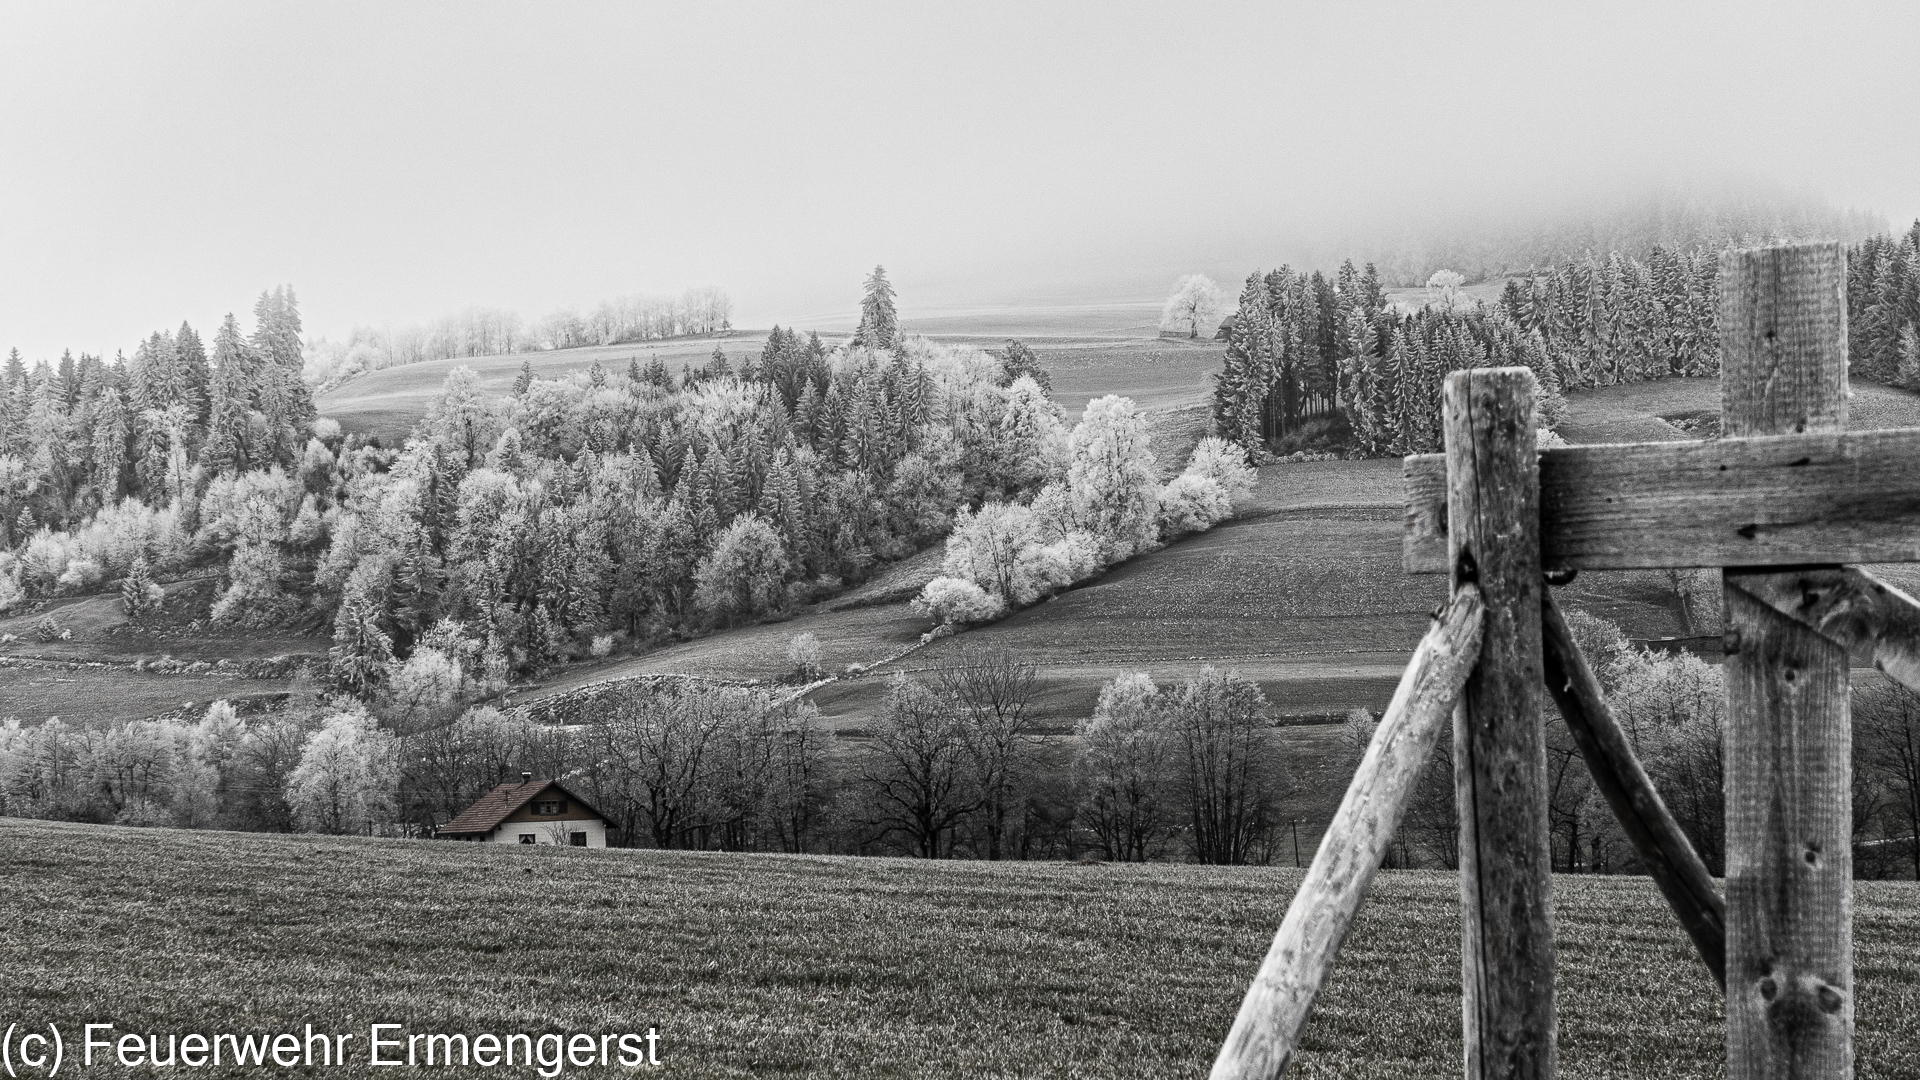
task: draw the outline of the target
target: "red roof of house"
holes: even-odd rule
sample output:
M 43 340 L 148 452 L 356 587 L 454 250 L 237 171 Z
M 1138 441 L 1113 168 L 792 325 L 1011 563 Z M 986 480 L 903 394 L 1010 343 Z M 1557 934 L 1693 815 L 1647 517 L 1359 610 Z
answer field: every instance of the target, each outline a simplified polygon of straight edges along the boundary
M 506 819 L 548 788 L 558 789 L 585 810 L 606 821 L 605 816 L 556 780 L 529 780 L 521 782 L 500 784 L 436 831 L 440 835 L 462 835 L 490 833 Z

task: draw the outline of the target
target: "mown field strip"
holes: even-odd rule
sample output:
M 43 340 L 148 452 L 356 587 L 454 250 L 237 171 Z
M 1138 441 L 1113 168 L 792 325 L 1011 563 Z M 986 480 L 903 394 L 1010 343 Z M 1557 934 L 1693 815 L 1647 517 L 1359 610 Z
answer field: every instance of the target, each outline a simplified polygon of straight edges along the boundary
M 21 1022 L 114 1020 L 125 1031 L 281 1030 L 307 1023 L 344 1031 L 389 1021 L 420 1031 L 658 1030 L 672 1077 L 728 1077 L 776 1073 L 849 1077 L 1141 1077 L 1203 1074 L 1300 876 L 1292 869 L 981 863 L 583 850 L 123 829 L 0 820 L 0 954 L 6 957 L 0 1012 Z M 1721 1011 L 1711 980 L 1645 879 L 1557 877 L 1563 1076 L 1720 1077 Z M 1457 882 L 1445 873 L 1382 872 L 1311 1022 L 1293 1075 L 1314 1078 L 1432 1077 L 1459 1070 Z M 1920 887 L 1902 883 L 1860 883 L 1857 893 L 1859 1072 L 1865 1078 L 1920 1075 Z

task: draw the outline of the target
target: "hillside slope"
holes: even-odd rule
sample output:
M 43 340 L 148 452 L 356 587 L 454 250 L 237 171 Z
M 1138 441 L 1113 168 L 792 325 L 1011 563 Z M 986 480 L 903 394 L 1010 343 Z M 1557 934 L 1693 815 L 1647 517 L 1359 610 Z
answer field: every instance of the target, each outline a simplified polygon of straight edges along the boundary
M 363 1048 L 368 1023 L 401 1023 L 407 1032 L 656 1031 L 669 1076 L 706 1078 L 774 1073 L 850 1077 L 1119 1077 L 1200 1075 L 1217 1047 L 1299 876 L 1294 870 L 1173 865 L 926 863 L 909 860 L 673 853 L 146 830 L 0 820 L 0 863 L 16 870 L 0 900 L 9 976 L 0 987 L 0 1012 L 23 1025 L 113 1020 L 119 1032 L 354 1030 Z M 1687 1080 L 1721 1075 L 1721 1011 L 1711 981 L 1646 879 L 1556 877 L 1563 1074 L 1569 1077 L 1657 1076 Z M 1382 872 L 1309 1025 L 1293 1077 L 1379 1078 L 1443 1076 L 1459 1068 L 1457 882 L 1445 873 Z M 1920 888 L 1906 882 L 1857 885 L 1859 1076 L 1910 1076 L 1920 1069 Z M 361 1066 L 331 1075 L 380 1075 Z

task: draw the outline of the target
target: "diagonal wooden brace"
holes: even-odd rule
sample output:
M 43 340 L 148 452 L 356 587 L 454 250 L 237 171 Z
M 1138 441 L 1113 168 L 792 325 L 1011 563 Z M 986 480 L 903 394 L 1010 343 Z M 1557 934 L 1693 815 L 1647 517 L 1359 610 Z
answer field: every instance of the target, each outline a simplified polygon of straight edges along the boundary
M 1634 752 L 1628 736 L 1613 717 L 1602 690 L 1550 594 L 1543 589 L 1543 652 L 1547 685 L 1588 766 L 1593 779 L 1655 883 L 1669 903 L 1717 983 L 1725 989 L 1725 904 L 1705 865 L 1659 795 Z
M 1463 687 L 1480 656 L 1485 610 L 1477 587 L 1463 584 L 1416 650 L 1279 929 L 1211 1070 L 1212 1080 L 1273 1080 L 1285 1073 L 1316 998 L 1327 977 Z
M 1820 566 L 1783 573 L 1729 576 L 1727 584 L 1850 651 L 1863 642 L 1872 643 L 1874 664 L 1897 683 L 1920 692 L 1920 601 L 1860 568 L 1847 566 Z

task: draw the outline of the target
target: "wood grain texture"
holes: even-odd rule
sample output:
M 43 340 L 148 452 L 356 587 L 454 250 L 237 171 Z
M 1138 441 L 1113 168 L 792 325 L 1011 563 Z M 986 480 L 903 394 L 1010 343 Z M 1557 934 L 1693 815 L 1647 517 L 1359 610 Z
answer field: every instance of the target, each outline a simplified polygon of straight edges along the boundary
M 1454 589 L 1477 582 L 1486 611 L 1481 654 L 1455 711 L 1456 798 L 1459 810 L 1465 1075 L 1471 1080 L 1552 1078 L 1558 1070 L 1553 930 L 1544 733 L 1541 706 L 1543 680 L 1537 451 L 1532 416 L 1536 380 L 1526 368 L 1455 371 L 1444 380 L 1443 401 L 1448 459 L 1448 529 Z
M 1791 586 L 1794 575 L 1729 569 L 1724 575 L 1728 631 L 1726 773 L 1727 809 L 1727 1022 L 1729 1080 L 1840 1078 L 1852 1075 L 1853 980 L 1851 926 L 1851 784 L 1847 649 L 1757 598 Z M 1733 437 L 1835 433 L 1846 425 L 1845 262 L 1840 245 L 1818 244 L 1727 252 L 1721 263 L 1722 428 Z
M 1920 428 L 1854 433 L 1831 433 L 1551 449 L 1540 455 L 1542 563 L 1549 568 L 1594 569 L 1749 566 L 1920 561 Z M 1410 574 L 1446 572 L 1444 457 L 1421 455 L 1406 458 L 1407 512 L 1402 561 Z
M 1725 989 L 1725 904 L 1705 864 L 1664 803 L 1635 754 L 1630 739 L 1612 715 L 1603 691 L 1548 591 L 1543 591 L 1542 613 L 1545 673 L 1548 687 L 1587 764 L 1594 783 L 1614 813 L 1646 869 L 1678 917 L 1716 983 Z
M 1784 616 L 1806 626 L 1848 650 L 1864 643 L 1870 647 L 1877 668 L 1910 689 L 1920 691 L 1920 601 L 1858 567 L 1810 567 L 1787 573 L 1741 576 L 1736 586 Z
M 1212 1069 L 1213 1080 L 1273 1080 L 1287 1071 L 1316 998 L 1327 978 L 1471 669 L 1479 656 L 1484 612 L 1476 586 L 1463 586 L 1416 649 L 1411 660 L 1247 994 Z

